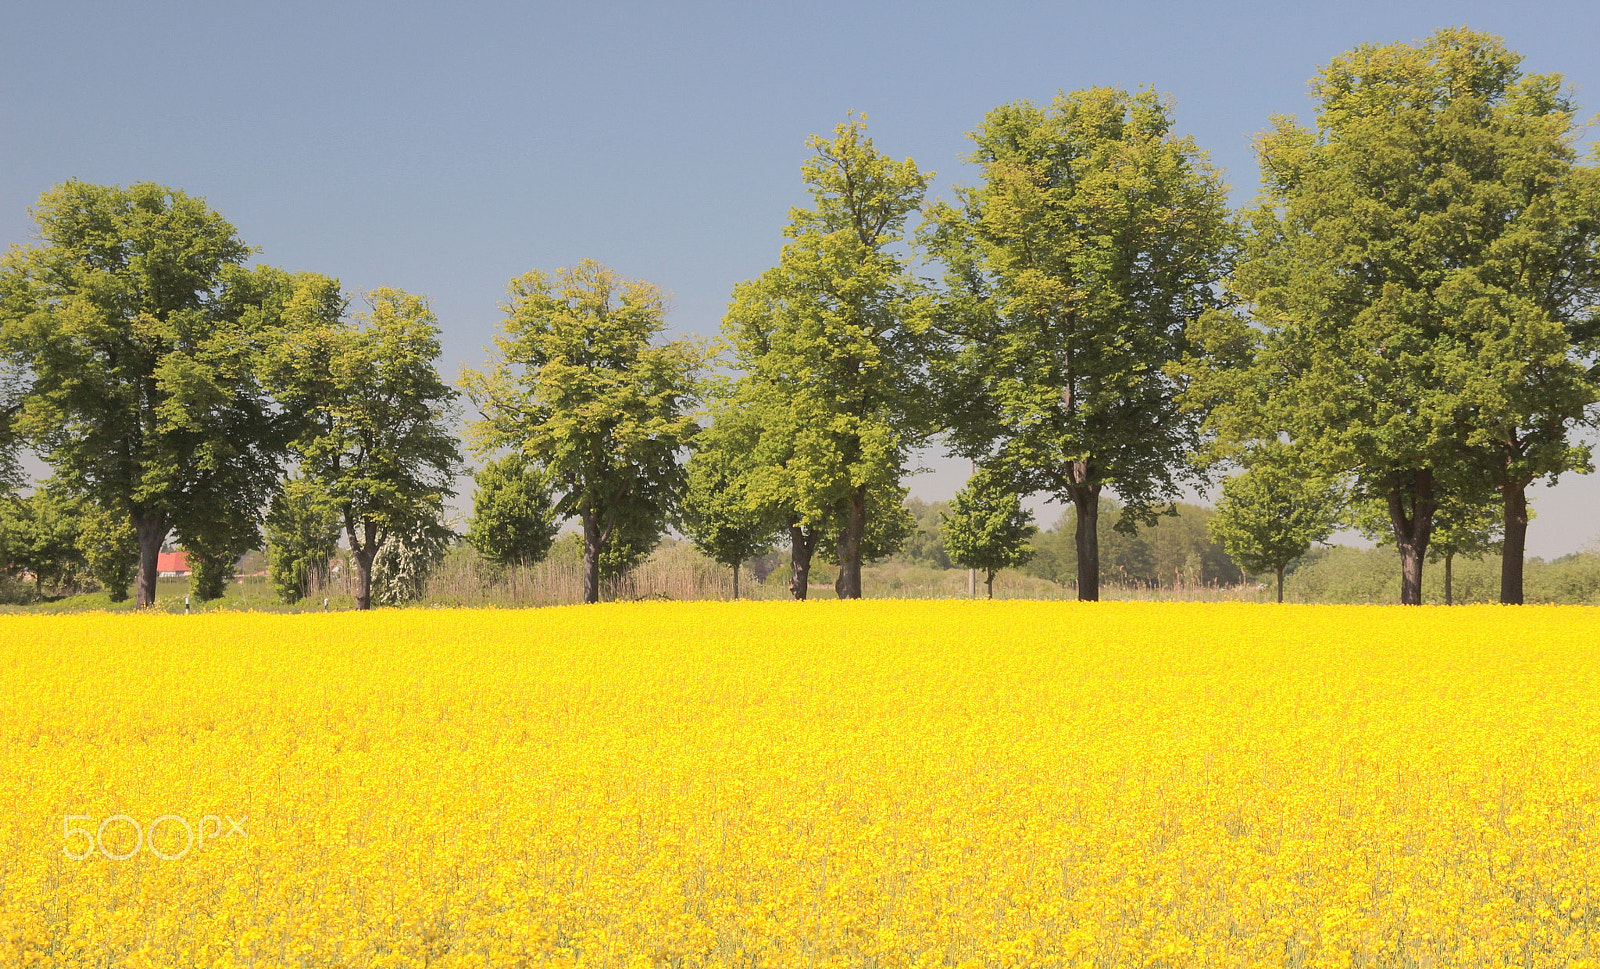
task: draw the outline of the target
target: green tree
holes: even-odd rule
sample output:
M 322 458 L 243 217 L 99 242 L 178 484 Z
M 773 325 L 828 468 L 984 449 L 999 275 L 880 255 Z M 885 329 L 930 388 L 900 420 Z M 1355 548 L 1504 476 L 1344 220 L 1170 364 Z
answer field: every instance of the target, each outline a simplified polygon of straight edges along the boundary
M 460 456 L 452 429 L 454 391 L 440 379 L 435 363 L 440 353 L 439 327 L 424 298 L 384 287 L 368 294 L 369 311 L 347 320 L 331 318 L 320 309 L 297 316 L 296 325 L 271 347 L 270 382 L 287 412 L 299 421 L 291 445 L 300 473 L 323 496 L 318 500 L 339 513 L 357 572 L 356 603 L 361 611 L 371 607 L 373 562 L 391 536 L 419 533 L 437 526 Z M 311 307 L 326 307 L 326 281 L 308 280 Z
M 839 572 L 835 590 L 841 598 L 860 598 L 862 547 L 869 530 L 868 494 L 897 486 L 910 452 L 924 441 L 930 424 L 923 368 L 927 354 L 926 312 L 905 258 L 897 252 L 906 218 L 920 206 L 931 173 L 921 173 L 910 159 L 898 163 L 873 148 L 862 117 L 837 126 L 832 141 L 815 135 L 806 143 L 816 154 L 801 169 L 815 207 L 792 209 L 778 266 L 735 288 L 723 326 L 748 386 L 739 398 L 756 403 L 770 421 L 756 447 L 776 471 L 755 487 L 770 494 L 769 508 L 790 520 L 792 558 L 798 550 L 805 563 L 795 562 L 796 598 L 803 598 L 810 552 L 825 531 L 835 535 Z
M 937 398 L 945 402 L 954 451 L 1014 478 L 1020 489 L 1070 501 L 1075 508 L 1078 597 L 1088 601 L 1099 597 L 1099 505 L 1103 489 L 1111 487 L 1123 502 L 1125 528 L 1150 521 L 1194 473 L 1185 458 L 1198 444 L 1199 419 L 1176 406 L 1182 380 L 1163 369 L 1189 350 L 1184 328 L 1217 301 L 1216 288 L 1235 238 L 1222 181 L 1193 140 L 1173 134 L 1170 105 L 1156 94 L 1100 88 L 1059 95 L 1047 110 L 1025 100 L 996 108 L 972 136 L 983 184 L 958 190 L 958 204 L 932 207 L 922 241 L 947 270 L 939 323 L 955 343 L 938 368 Z
M 34 212 L 41 244 L 8 252 L 0 266 L 0 347 L 32 377 L 14 427 L 42 454 L 66 487 L 106 508 L 127 508 L 139 539 L 138 605 L 149 605 L 154 599 L 157 555 L 172 527 L 218 482 L 276 481 L 278 453 L 270 402 L 256 378 L 258 354 L 271 321 L 257 314 L 247 320 L 231 288 L 252 289 L 254 274 L 240 267 L 250 252 L 229 224 L 196 197 L 146 182 L 125 189 L 68 181 L 43 194 Z
M 814 399 L 785 392 L 773 384 L 747 376 L 735 383 L 732 400 L 724 413 L 740 415 L 736 427 L 744 432 L 740 440 L 754 457 L 746 486 L 747 499 L 773 517 L 788 535 L 790 550 L 789 592 L 795 600 L 805 600 L 809 593 L 809 575 L 814 556 L 839 518 L 840 501 L 828 491 L 827 483 L 837 481 L 837 466 L 830 461 L 831 435 L 825 423 L 826 407 L 812 406 Z M 725 424 L 724 434 L 733 433 Z
M 769 508 L 750 496 L 749 487 L 755 456 L 748 447 L 754 429 L 743 423 L 750 416 L 730 406 L 730 398 L 724 396 L 713 407 L 711 425 L 698 436 L 687 466 L 687 479 L 680 519 L 696 548 L 718 563 L 732 568 L 733 598 L 738 599 L 741 565 L 773 549 L 782 524 Z
M 138 537 L 132 523 L 131 516 L 124 512 L 108 512 L 86 502 L 86 512 L 81 521 L 76 541 L 88 573 L 106 592 L 111 602 L 126 601 L 139 564 L 139 550 Z
M 301 477 L 288 477 L 271 502 L 266 518 L 266 538 L 269 578 L 280 600 L 293 605 L 312 593 L 313 588 L 327 583 L 329 563 L 337 552 L 341 523 L 341 511 L 316 484 Z
M 225 596 L 227 585 L 236 577 L 238 560 L 246 553 L 260 547 L 260 535 L 253 525 L 247 531 L 242 528 L 218 528 L 214 523 L 199 536 L 179 542 L 187 553 L 190 570 L 190 592 L 197 601 L 215 600 Z
M 864 500 L 866 528 L 858 547 L 859 561 L 863 564 L 870 564 L 897 554 L 917 529 L 917 521 L 906 505 L 908 489 L 891 480 L 879 479 L 868 491 Z M 836 566 L 840 564 L 836 544 L 822 547 L 825 560 Z
M 603 588 L 607 586 L 614 588 L 631 573 L 660 545 L 668 527 L 671 508 L 664 510 L 653 504 L 631 504 L 620 510 L 616 526 L 599 559 L 598 574 Z M 681 500 L 681 493 L 674 501 Z
M 487 463 L 475 476 L 474 511 L 465 539 L 487 560 L 501 566 L 534 564 L 544 559 L 552 548 L 559 525 L 554 498 L 541 472 L 519 452 Z
M 267 353 L 268 383 L 273 386 L 288 440 L 306 442 L 318 434 L 332 435 L 340 422 L 323 404 L 342 391 L 333 376 L 294 360 L 294 355 L 315 345 L 324 363 L 334 354 L 337 337 L 350 329 L 344 318 L 350 304 L 336 280 L 318 273 L 290 273 L 260 269 L 267 292 L 262 311 L 281 319 L 284 334 Z M 328 491 L 300 472 L 283 477 L 268 504 L 265 525 L 269 577 L 281 601 L 294 604 L 328 581 L 329 562 L 336 553 L 344 509 Z
M 1594 335 L 1594 307 L 1600 295 L 1596 242 L 1600 237 L 1600 191 L 1594 171 L 1574 166 L 1572 108 L 1556 75 L 1525 75 L 1499 38 L 1452 27 L 1417 45 L 1364 46 L 1334 59 L 1313 81 L 1318 126 L 1311 131 L 1282 116 L 1258 141 L 1264 185 L 1260 204 L 1250 213 L 1251 239 L 1230 285 L 1246 313 L 1212 317 L 1196 330 L 1213 362 L 1193 401 L 1213 411 L 1212 428 L 1230 448 L 1284 435 L 1328 473 L 1352 475 L 1356 499 L 1381 502 L 1402 558 L 1401 602 L 1421 603 L 1421 577 L 1442 495 L 1475 492 L 1486 478 L 1500 491 L 1506 520 L 1502 601 L 1520 602 L 1527 483 L 1587 466 L 1587 449 L 1569 438 L 1596 393 L 1573 349 Z
M 629 550 L 655 545 L 683 488 L 684 469 L 677 459 L 699 429 L 692 412 L 698 402 L 698 375 L 710 355 L 704 345 L 689 341 L 651 342 L 664 328 L 664 296 L 649 282 L 627 280 L 592 259 L 551 274 L 533 271 L 512 281 L 504 321 L 488 371 L 465 370 L 461 382 L 483 418 L 470 426 L 474 447 L 481 455 L 508 448 L 532 462 L 557 496 L 557 514 L 579 518 L 584 533 L 584 601 L 598 602 L 605 550 L 627 532 Z
M 284 480 L 277 476 L 278 467 L 234 462 L 204 468 L 186 509 L 172 521 L 180 545 L 189 555 L 191 594 L 200 602 L 220 598 L 235 575 L 240 557 L 261 547 L 265 511 Z M 290 273 L 274 267 L 259 267 L 249 274 L 236 274 L 221 296 L 228 313 L 251 331 L 266 334 L 263 350 L 254 362 L 259 371 L 272 371 L 270 344 L 289 330 L 302 331 L 337 322 L 349 305 L 336 280 L 317 273 Z M 276 399 L 270 417 L 269 439 L 275 451 L 287 452 L 289 440 L 318 418 Z
M 953 498 L 948 513 L 941 515 L 945 546 L 952 561 L 961 566 L 984 571 L 987 598 L 993 598 L 993 580 L 998 570 L 1025 565 L 1034 553 L 1029 541 L 1037 531 L 1031 513 L 1021 507 L 1020 498 L 1004 477 L 981 468 Z
M 207 495 L 200 495 L 174 524 L 180 546 L 188 553 L 191 595 L 201 602 L 221 598 L 236 574 L 238 561 L 245 554 L 261 547 L 261 512 L 255 502 L 265 504 L 267 495 L 276 481 L 261 483 L 238 483 L 235 487 Z
M 31 382 L 28 365 L 4 343 L 3 321 L 19 310 L 26 312 L 27 288 L 16 286 L 6 275 L 5 263 L 0 260 L 0 488 L 13 489 L 21 485 L 25 478 L 19 459 L 21 441 L 14 424 L 24 405 Z
M 0 530 L 4 533 L 7 564 L 12 572 L 25 572 L 33 578 L 35 596 L 42 596 L 46 587 L 56 590 L 75 588 L 87 564 L 78 543 L 85 509 L 84 502 L 65 493 L 55 481 L 35 488 L 30 497 L 7 496 L 0 506 Z
M 1230 557 L 1250 573 L 1273 573 L 1276 578 L 1276 600 L 1283 602 L 1284 573 L 1289 564 L 1306 554 L 1313 544 L 1324 542 L 1340 525 L 1344 507 L 1343 489 L 1335 482 L 1305 472 L 1280 455 L 1257 455 L 1243 472 L 1224 480 L 1215 515 L 1208 524 L 1212 535 L 1221 542 Z

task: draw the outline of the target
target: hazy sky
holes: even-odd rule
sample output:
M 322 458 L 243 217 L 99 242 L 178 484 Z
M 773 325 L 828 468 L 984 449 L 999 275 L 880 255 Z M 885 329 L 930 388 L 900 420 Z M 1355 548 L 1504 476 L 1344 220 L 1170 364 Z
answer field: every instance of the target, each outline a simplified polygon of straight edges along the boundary
M 1439 26 L 1462 24 L 1503 35 L 1532 72 L 1560 72 L 1577 88 L 1586 121 L 1600 108 L 1600 2 L 1306 3 L 584 3 L 93 3 L 11 0 L 0 14 L 0 247 L 33 239 L 27 208 L 51 185 L 71 177 L 99 183 L 160 182 L 205 197 L 270 264 L 334 274 L 351 291 L 389 285 L 430 296 L 445 333 L 445 374 L 482 362 L 508 279 L 531 268 L 555 269 L 589 256 L 670 290 L 676 331 L 714 336 L 732 286 L 774 264 L 788 207 L 805 200 L 799 176 L 807 135 L 829 131 L 851 110 L 866 112 L 878 148 L 937 171 L 935 195 L 972 180 L 965 136 L 994 105 L 1093 85 L 1150 86 L 1175 98 L 1177 119 L 1227 172 L 1237 203 L 1249 200 L 1257 184 L 1250 139 L 1277 112 L 1309 117 L 1306 81 L 1332 57 L 1361 43 L 1419 40 Z M 1571 477 L 1537 497 L 1529 553 L 1550 556 L 1579 549 L 1600 533 L 1600 479 Z M 913 494 L 944 499 L 959 486 L 965 468 L 929 455 L 934 472 L 911 479 Z

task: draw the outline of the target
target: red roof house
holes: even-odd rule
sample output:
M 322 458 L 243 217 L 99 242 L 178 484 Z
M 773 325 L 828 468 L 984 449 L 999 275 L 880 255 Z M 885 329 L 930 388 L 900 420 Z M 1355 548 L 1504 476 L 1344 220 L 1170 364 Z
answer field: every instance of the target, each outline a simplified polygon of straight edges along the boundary
M 159 577 L 185 577 L 189 575 L 190 571 L 187 552 L 179 551 L 158 553 L 157 570 Z

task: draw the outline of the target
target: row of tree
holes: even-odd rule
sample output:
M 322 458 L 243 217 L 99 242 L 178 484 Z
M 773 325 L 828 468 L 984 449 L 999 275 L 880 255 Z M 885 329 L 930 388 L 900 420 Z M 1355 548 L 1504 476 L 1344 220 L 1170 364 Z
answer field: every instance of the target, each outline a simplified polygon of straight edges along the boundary
M 1220 177 L 1193 141 L 1173 133 L 1169 105 L 1154 94 L 1095 89 L 1060 96 L 1046 109 L 1024 101 L 994 109 L 973 136 L 980 182 L 924 208 L 925 174 L 874 151 L 857 121 L 840 127 L 803 172 L 816 205 L 793 212 L 779 266 L 737 289 L 724 328 L 743 376 L 717 392 L 708 438 L 688 464 L 727 521 L 751 537 L 788 529 L 797 597 L 819 536 L 835 535 L 839 595 L 858 595 L 862 550 L 899 528 L 899 483 L 909 453 L 937 432 L 981 469 L 963 496 L 1041 493 L 1074 506 L 1079 597 L 1098 598 L 1100 498 L 1110 488 L 1124 503 L 1120 527 L 1137 528 L 1222 468 L 1243 471 L 1224 487 L 1219 532 L 1247 568 L 1277 571 L 1342 522 L 1382 534 L 1402 553 L 1402 602 L 1420 603 L 1422 565 L 1436 540 L 1449 555 L 1497 540 L 1502 550 L 1502 602 L 1520 603 L 1530 483 L 1589 468 L 1589 448 L 1575 437 L 1600 397 L 1594 368 L 1600 324 L 1600 170 L 1577 163 L 1575 106 L 1558 75 L 1526 75 L 1498 37 L 1448 28 L 1419 45 L 1365 46 L 1336 59 L 1314 78 L 1315 129 L 1278 117 L 1258 142 L 1264 191 L 1252 208 L 1231 214 Z M 901 248 L 907 216 L 923 211 L 915 242 L 943 272 L 939 282 L 916 279 Z
M 1420 603 L 1422 566 L 1439 525 L 1468 535 L 1495 503 L 1503 552 L 1503 602 L 1520 602 L 1528 484 L 1589 465 L 1576 433 L 1600 395 L 1593 364 L 1600 339 L 1600 170 L 1577 162 L 1575 107 L 1557 75 L 1522 74 L 1519 58 L 1496 37 L 1450 28 L 1417 45 L 1364 46 L 1336 59 L 1315 78 L 1316 127 L 1277 117 L 1258 143 L 1264 191 L 1252 208 L 1231 212 L 1221 177 L 1192 139 L 1174 133 L 1170 103 L 1154 93 L 1098 88 L 995 108 L 972 135 L 978 180 L 946 202 L 925 202 L 931 174 L 877 151 L 856 117 L 821 139 L 802 173 L 813 203 L 792 210 L 776 267 L 736 287 L 722 328 L 735 378 L 705 378 L 717 348 L 697 340 L 667 340 L 661 291 L 592 262 L 513 280 L 490 365 L 463 373 L 472 449 L 483 459 L 470 537 L 499 561 L 537 559 L 565 518 L 582 526 L 587 600 L 676 524 L 732 568 L 787 539 L 793 596 L 805 598 L 816 552 L 837 561 L 837 595 L 861 595 L 861 563 L 895 548 L 913 531 L 901 484 L 913 452 L 938 436 L 978 469 L 954 504 L 949 546 L 962 563 L 991 570 L 1016 561 L 1030 526 L 1016 496 L 1038 493 L 1073 506 L 1078 596 L 1099 597 L 1101 495 L 1120 498 L 1119 528 L 1137 529 L 1223 469 L 1243 471 L 1222 490 L 1235 555 L 1282 570 L 1281 550 L 1339 518 L 1381 519 L 1402 556 L 1402 601 Z M 230 563 L 266 529 L 276 575 L 310 575 L 341 531 L 360 575 L 358 604 L 369 606 L 371 562 L 387 543 L 420 549 L 440 539 L 442 505 L 460 458 L 451 429 L 455 391 L 437 376 L 438 325 L 422 299 L 391 289 L 368 294 L 369 311 L 352 315 L 334 279 L 243 264 L 251 251 L 203 201 L 152 184 L 110 189 L 71 181 L 46 194 L 35 212 L 42 244 L 9 252 L 0 271 L 0 349 L 6 356 L 7 432 L 52 464 L 53 487 L 134 530 L 139 603 L 153 600 L 156 552 L 171 533 L 201 562 Z M 912 253 L 925 254 L 937 277 L 918 276 Z

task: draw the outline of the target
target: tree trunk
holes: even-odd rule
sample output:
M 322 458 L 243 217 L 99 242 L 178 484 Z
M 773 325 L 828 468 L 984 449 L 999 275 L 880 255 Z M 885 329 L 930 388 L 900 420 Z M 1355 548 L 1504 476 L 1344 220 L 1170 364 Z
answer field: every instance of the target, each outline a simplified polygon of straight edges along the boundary
M 1501 604 L 1524 604 L 1523 577 L 1526 536 L 1529 518 L 1526 494 L 1526 483 L 1511 485 L 1503 485 L 1501 489 L 1504 502 L 1504 535 L 1502 544 L 1501 589 Z
M 1449 606 L 1453 605 L 1453 588 L 1452 584 L 1453 574 L 1453 552 L 1446 552 L 1444 559 L 1444 593 L 1445 605 Z
M 1075 544 L 1076 548 L 1078 601 L 1099 601 L 1098 501 L 1100 485 L 1078 485 L 1069 490 L 1076 512 Z
M 1286 564 L 1279 564 L 1276 569 L 1276 603 L 1283 604 L 1284 578 Z
M 739 595 L 740 562 L 735 561 L 733 565 L 733 578 L 732 598 L 738 601 Z
M 1412 547 L 1404 547 L 1400 549 L 1402 561 L 1402 578 L 1401 605 L 1421 605 L 1421 591 L 1424 557 Z
M 584 557 L 583 562 L 584 574 L 583 601 L 587 604 L 599 603 L 600 593 L 600 574 L 601 532 L 598 513 L 588 510 L 581 513 L 584 541 Z
M 808 593 L 809 570 L 816 545 L 820 537 L 820 530 L 805 528 L 797 524 L 791 524 L 789 529 L 791 540 L 791 575 L 789 586 L 792 598 L 796 600 L 806 600 Z
M 356 608 L 361 611 L 371 610 L 371 573 L 378 549 L 381 545 L 378 524 L 369 520 L 360 520 L 361 534 L 357 532 L 357 520 L 348 505 L 344 511 L 345 529 L 351 552 L 351 559 L 356 569 Z
M 1412 479 L 1406 487 L 1392 490 L 1388 497 L 1390 516 L 1402 560 L 1402 581 L 1401 604 L 1420 606 L 1423 568 L 1437 504 L 1435 500 L 1432 475 L 1430 469 L 1418 469 L 1412 473 Z
M 164 515 L 156 514 L 148 516 L 134 516 L 133 521 L 137 535 L 140 550 L 136 597 L 136 608 L 144 608 L 153 605 L 156 597 L 156 582 L 158 575 L 158 556 L 169 529 Z
M 376 551 L 369 542 L 366 548 L 360 551 L 353 551 L 351 556 L 356 568 L 356 586 L 355 597 L 357 610 L 364 611 L 371 610 L 372 569 Z
M 987 598 L 993 600 L 993 585 L 995 574 L 993 571 L 986 571 L 986 582 Z
M 852 489 L 848 496 L 844 525 L 837 541 L 839 569 L 835 584 L 836 593 L 839 599 L 859 599 L 862 595 L 861 564 L 861 549 L 866 523 L 865 499 L 867 486 L 862 485 Z

